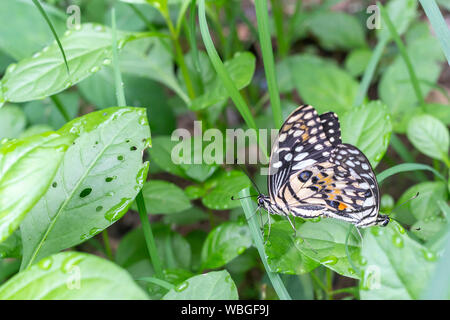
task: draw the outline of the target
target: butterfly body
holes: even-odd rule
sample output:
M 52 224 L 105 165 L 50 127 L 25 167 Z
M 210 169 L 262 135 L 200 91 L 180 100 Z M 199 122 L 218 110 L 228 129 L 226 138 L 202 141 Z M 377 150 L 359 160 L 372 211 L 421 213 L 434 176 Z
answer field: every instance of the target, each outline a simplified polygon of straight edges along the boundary
M 270 213 L 287 216 L 291 215 L 304 218 L 313 218 L 323 216 L 347 221 L 359 227 L 367 227 L 377 225 L 386 226 L 389 222 L 389 216 L 379 214 L 379 208 L 380 196 L 377 182 L 369 161 L 360 150 L 349 144 L 343 144 L 341 140 L 339 123 L 337 115 L 331 112 L 323 114 L 319 116 L 314 108 L 308 105 L 303 105 L 293 111 L 283 124 L 273 147 L 269 164 L 268 187 L 269 195 L 258 195 L 258 205 Z

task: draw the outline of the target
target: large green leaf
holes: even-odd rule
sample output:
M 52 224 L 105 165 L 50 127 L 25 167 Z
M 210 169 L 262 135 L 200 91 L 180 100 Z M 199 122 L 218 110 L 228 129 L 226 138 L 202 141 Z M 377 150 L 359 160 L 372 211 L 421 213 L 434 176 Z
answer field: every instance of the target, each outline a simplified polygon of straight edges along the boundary
M 204 274 L 195 276 L 188 279 L 187 280 L 168 292 L 163 298 L 163 300 L 238 300 L 238 294 L 236 286 L 232 278 L 226 270 L 221 271 L 211 272 Z
M 238 89 L 242 89 L 250 83 L 254 73 L 256 58 L 249 52 L 237 52 L 231 60 L 225 61 L 225 68 Z M 209 83 L 205 83 L 205 93 L 192 101 L 190 107 L 193 110 L 200 110 L 211 106 L 227 98 L 228 98 L 228 93 L 221 80 L 219 77 L 215 77 L 215 79 Z
M 241 190 L 250 186 L 250 182 L 246 176 L 242 172 L 235 170 L 221 173 L 216 177 L 207 181 L 206 188 L 212 188 L 202 199 L 202 203 L 207 207 L 216 210 L 225 210 L 235 208 L 240 206 L 239 201 L 233 200 L 232 197 L 237 197 L 237 195 Z
M 67 148 L 72 141 L 74 137 L 70 135 L 64 137 L 64 136 L 51 132 L 18 140 L 14 140 L 0 144 L 0 243 L 14 232 L 30 210 L 46 192 L 50 185 Z
M 253 244 L 248 227 L 242 223 L 238 222 L 226 222 L 213 229 L 209 234 L 203 245 L 202 252 L 202 269 L 211 269 L 218 268 L 226 264 L 242 253 Z
M 302 224 L 297 230 L 296 246 L 303 254 L 340 274 L 357 279 L 359 276 L 354 269 L 351 261 L 349 261 L 346 250 L 346 238 L 349 231 L 350 224 L 331 218 L 326 218 L 316 222 L 309 221 Z M 348 249 L 350 257 L 353 261 L 359 261 L 361 241 L 355 231 L 350 236 L 348 242 Z
M 43 45 L 50 43 L 54 38 L 48 25 L 32 1 L 26 0 L 10 0 L 6 1 L 0 1 L 0 21 L 9 22 L 0 24 L 0 50 L 5 52 L 16 60 L 19 60 L 30 56 L 35 52 L 42 49 Z M 60 36 L 65 31 L 67 16 L 61 11 L 47 4 L 41 3 L 44 9 L 51 20 L 54 27 Z M 10 17 L 22 17 L 19 19 L 13 19 Z
M 174 184 L 163 180 L 152 180 L 145 183 L 142 190 L 146 207 L 148 213 L 157 214 L 170 214 L 186 210 L 190 208 L 191 204 L 183 190 Z
M 54 43 L 38 52 L 30 58 L 26 58 L 17 63 L 9 66 L 5 75 L 1 81 L 3 89 L 3 97 L 6 101 L 21 102 L 39 99 L 55 94 L 75 84 L 96 72 L 103 66 L 111 63 L 112 55 L 112 35 L 109 29 L 100 25 L 84 24 L 77 30 L 68 30 L 60 40 L 65 52 L 71 75 L 67 75 L 67 70 L 58 45 Z M 123 45 L 130 35 L 125 33 L 118 33 L 118 41 Z
M 332 11 L 323 11 L 313 15 L 310 19 L 308 19 L 306 24 L 312 34 L 318 38 L 321 46 L 328 50 L 345 49 L 352 49 L 366 46 L 364 35 L 364 30 L 361 24 L 356 17 L 342 12 Z
M 449 155 L 450 137 L 448 128 L 439 120 L 429 115 L 420 115 L 412 118 L 408 124 L 407 133 L 408 138 L 417 149 L 429 157 L 446 161 L 450 165 Z
M 8 138 L 10 139 L 19 137 L 19 136 L 25 128 L 26 124 L 26 118 L 24 113 L 21 108 L 15 105 L 4 105 L 0 110 L 0 141 L 4 138 Z
M 289 69 L 291 80 L 305 103 L 313 105 L 317 110 L 320 113 L 332 110 L 340 115 L 351 108 L 353 101 L 358 89 L 358 83 L 345 71 L 329 62 L 320 59 L 316 57 L 306 56 L 293 56 L 286 62 Z
M 369 160 L 372 166 L 375 167 L 383 157 L 388 147 L 392 128 L 391 119 L 386 105 L 378 101 L 371 101 L 371 102 L 352 109 L 343 116 L 341 120 L 342 139 L 344 143 L 349 143 L 358 147 L 365 155 Z
M 5 300 L 75 300 L 79 299 L 88 300 L 109 299 L 114 300 L 137 299 L 148 299 L 146 293 L 138 287 L 127 272 L 116 265 L 104 259 L 88 254 L 73 252 L 64 252 L 43 259 L 37 264 L 13 277 L 0 287 L 0 299 Z
M 361 251 L 363 270 L 362 280 L 360 283 L 360 293 L 361 299 L 381 299 L 385 300 L 406 299 L 419 299 L 429 280 L 435 267 L 436 255 L 415 241 L 408 237 L 404 229 L 396 221 L 392 221 L 387 227 L 372 227 L 364 236 L 364 244 Z
M 271 230 L 265 245 L 265 250 L 268 263 L 273 272 L 291 274 L 303 274 L 309 272 L 315 268 L 320 264 L 302 253 L 298 247 L 298 244 L 301 240 L 293 238 L 293 230 L 288 221 L 279 221 L 271 224 Z
M 66 248 L 76 245 L 97 234 L 123 216 L 142 187 L 147 173 L 148 163 L 142 163 L 142 152 L 149 144 L 149 129 L 145 109 L 124 107 L 122 108 L 111 108 L 85 115 L 70 122 L 58 131 L 62 134 L 76 134 L 77 138 L 66 152 L 61 165 L 53 181 L 52 186 L 32 210 L 21 225 L 22 239 L 24 246 L 24 256 L 21 268 L 27 267 L 42 258 Z

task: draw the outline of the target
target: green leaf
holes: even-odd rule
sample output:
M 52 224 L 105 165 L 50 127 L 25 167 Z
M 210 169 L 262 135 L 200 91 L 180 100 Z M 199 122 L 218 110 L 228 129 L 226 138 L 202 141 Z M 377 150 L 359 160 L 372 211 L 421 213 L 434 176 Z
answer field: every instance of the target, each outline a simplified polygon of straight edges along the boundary
M 126 299 L 148 299 L 146 293 L 136 285 L 128 273 L 116 265 L 104 259 L 88 254 L 73 252 L 64 252 L 43 259 L 37 264 L 13 277 L 0 287 L 0 299 L 7 300 L 72 300 L 81 299 L 85 300 Z
M 188 209 L 192 206 L 190 202 L 183 190 L 173 183 L 161 180 L 150 180 L 144 184 L 142 191 L 148 213 L 155 214 L 170 214 L 183 211 Z
M 366 69 L 372 56 L 372 50 L 368 49 L 357 49 L 350 52 L 345 61 L 345 69 L 354 77 L 362 75 Z
M 61 113 L 54 104 L 50 98 L 47 98 L 43 100 L 38 100 L 29 102 L 24 105 L 24 111 L 30 124 L 45 124 L 50 126 L 54 129 L 59 129 L 67 122 Z M 79 107 L 79 95 L 73 92 L 68 92 L 59 94 L 58 97 L 61 101 L 63 107 L 70 118 L 74 118 L 78 115 Z
M 290 68 L 291 77 L 296 88 L 303 100 L 308 104 L 312 105 L 321 113 L 332 110 L 339 115 L 350 109 L 358 90 L 358 83 L 345 71 L 329 62 L 323 61 L 317 58 L 313 58 L 306 56 L 298 56 L 287 63 Z
M 0 2 L 0 21 L 8 21 L 8 23 L 4 23 L 0 25 L 0 50 L 5 52 L 16 60 L 19 60 L 30 56 L 35 52 L 42 49 L 43 45 L 49 43 L 54 39 L 47 23 L 31 1 L 27 0 L 10 0 Z M 48 4 L 42 3 L 43 8 L 51 20 L 58 34 L 62 34 L 66 27 L 66 21 L 67 17 L 63 12 Z M 11 17 L 24 17 L 21 19 L 11 19 Z
M 398 223 L 392 221 L 387 227 L 372 227 L 364 236 L 364 243 L 361 254 L 363 258 L 363 271 L 362 280 L 360 283 L 360 293 L 361 299 L 367 300 L 378 299 L 386 300 L 407 299 L 419 299 L 429 280 L 435 268 L 436 255 L 415 241 L 408 237 L 404 229 Z
M 14 232 L 27 214 L 45 193 L 49 187 L 53 179 L 64 156 L 66 150 L 74 137 L 69 135 L 65 137 L 53 132 L 47 133 L 23 139 L 6 142 L 0 145 L 0 243 Z
M 198 222 L 203 221 L 208 219 L 208 215 L 202 210 L 198 208 L 194 207 L 191 208 L 181 212 L 176 213 L 172 213 L 168 215 L 164 215 L 163 220 L 165 224 L 186 225 L 192 224 Z
M 432 158 L 446 161 L 450 166 L 450 161 L 448 156 L 450 140 L 448 128 L 439 120 L 429 115 L 419 115 L 421 116 L 416 116 L 411 119 L 408 126 L 407 133 L 408 138 L 414 146 L 417 149 L 426 155 Z
M 152 143 L 152 147 L 149 151 L 150 155 L 152 161 L 156 163 L 158 167 L 159 167 L 165 171 L 183 178 L 187 178 L 187 176 L 183 170 L 180 165 L 176 164 L 172 161 L 172 151 L 175 146 L 180 142 L 176 141 L 172 141 L 170 136 L 160 136 L 153 139 Z
M 387 3 L 386 8 L 390 18 L 391 19 L 398 34 L 401 35 L 408 29 L 409 24 L 413 21 L 417 14 L 417 0 L 392 0 Z M 381 27 L 377 32 L 377 36 L 379 40 L 390 37 L 390 33 L 387 27 L 385 22 L 382 20 L 380 21 Z
M 10 139 L 19 137 L 19 136 L 25 128 L 26 124 L 26 118 L 24 113 L 21 108 L 15 105 L 4 105 L 0 110 L 0 140 L 4 138 L 8 138 Z
M 115 107 L 88 114 L 72 121 L 58 131 L 62 134 L 76 133 L 77 138 L 65 153 L 63 161 L 53 181 L 52 186 L 32 210 L 21 225 L 22 236 L 24 247 L 24 258 L 22 262 L 22 268 L 26 267 L 46 256 L 78 244 L 95 235 L 122 217 L 143 185 L 147 173 L 148 163 L 142 163 L 142 152 L 148 147 L 150 133 L 144 109 L 125 107 L 119 108 Z
M 425 105 L 425 109 L 426 113 L 438 119 L 443 122 L 446 126 L 450 126 L 450 114 L 448 111 L 450 107 L 449 103 L 448 105 L 435 103 L 430 103 Z
M 241 89 L 250 84 L 255 68 L 256 58 L 249 52 L 237 52 L 231 60 L 225 61 L 224 65 L 226 70 L 238 89 Z M 190 109 L 195 110 L 199 110 L 204 109 L 222 101 L 229 97 L 227 90 L 223 85 L 222 80 L 217 76 L 209 83 L 205 83 L 205 93 L 202 95 L 196 98 L 191 102 Z
M 202 269 L 212 269 L 222 267 L 239 255 L 243 253 L 252 245 L 252 241 L 248 227 L 242 223 L 232 222 L 225 222 L 212 230 L 209 234 L 203 245 L 201 258 L 202 260 Z
M 392 133 L 392 127 L 390 115 L 387 106 L 379 101 L 372 101 L 367 104 L 364 104 L 351 110 L 344 115 L 341 120 L 342 139 L 344 143 L 349 143 L 358 147 L 365 155 L 369 160 L 372 166 L 375 167 L 383 157 L 388 147 L 391 133 Z
M 20 230 L 16 230 L 15 232 L 4 241 L 0 243 L 0 259 L 9 258 L 21 258 L 22 254 L 22 243 L 21 239 Z
M 265 250 L 270 268 L 277 273 L 294 274 L 304 274 L 309 272 L 321 265 L 307 256 L 300 251 L 294 237 L 292 228 L 288 221 L 277 221 L 271 225 L 271 229 L 269 237 L 265 245 Z M 302 240 L 297 240 L 297 242 Z
M 426 241 L 432 239 L 434 235 L 438 234 L 442 230 L 447 228 L 448 223 L 444 218 L 435 216 L 431 216 L 426 218 L 422 220 L 418 220 L 415 224 L 411 226 L 411 232 L 420 239 Z
M 232 196 L 237 197 L 237 195 L 241 190 L 250 186 L 250 182 L 246 176 L 242 173 L 236 170 L 222 173 L 217 177 L 208 181 L 209 185 L 206 187 L 213 188 L 202 199 L 202 203 L 207 207 L 211 209 L 218 210 L 225 210 L 235 208 L 240 206 L 239 202 L 231 199 Z
M 335 219 L 330 218 L 326 218 L 316 222 L 309 221 L 302 224 L 297 230 L 297 238 L 294 242 L 300 251 L 311 259 L 342 275 L 353 278 L 359 278 L 351 263 L 348 259 L 346 251 L 346 239 L 350 225 Z M 356 233 L 352 233 L 348 242 L 348 250 L 352 261 L 359 261 L 361 241 L 359 237 Z
M 3 96 L 6 101 L 21 102 L 39 99 L 58 93 L 81 81 L 99 70 L 102 66 L 111 62 L 112 52 L 112 37 L 109 29 L 101 25 L 83 24 L 79 30 L 68 30 L 60 40 L 65 50 L 71 75 L 69 79 L 64 61 L 61 56 L 60 50 L 56 43 L 49 46 L 38 52 L 30 58 L 26 58 L 17 63 L 9 66 L 5 75 L 1 81 L 3 88 Z M 123 45 L 129 34 L 119 33 L 118 41 Z
M 364 30 L 361 24 L 356 17 L 346 13 L 333 11 L 322 11 L 315 14 L 307 20 L 307 26 L 313 35 L 317 37 L 321 46 L 328 50 L 351 49 L 358 48 L 366 46 L 364 35 Z
M 163 298 L 163 300 L 238 300 L 238 294 L 236 285 L 227 271 L 223 270 L 222 271 L 212 272 L 192 277 L 187 280 L 168 292 Z
M 53 130 L 53 128 L 47 125 L 43 124 L 39 125 L 34 125 L 29 127 L 24 131 L 20 134 L 19 138 L 26 138 L 32 136 L 37 135 L 48 132 Z

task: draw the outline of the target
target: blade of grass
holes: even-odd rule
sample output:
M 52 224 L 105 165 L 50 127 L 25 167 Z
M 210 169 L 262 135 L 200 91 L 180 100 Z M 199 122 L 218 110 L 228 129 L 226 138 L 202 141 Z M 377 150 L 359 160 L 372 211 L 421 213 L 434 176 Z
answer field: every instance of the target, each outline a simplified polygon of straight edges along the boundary
M 257 249 L 265 269 L 270 281 L 278 296 L 280 300 L 292 300 L 279 274 L 272 272 L 267 262 L 267 258 L 264 249 L 262 236 L 258 226 L 257 216 L 254 214 L 255 210 L 255 206 L 253 202 L 249 198 L 245 198 L 240 200 L 243 209 L 248 222 L 253 241 Z M 239 193 L 239 198 L 247 197 L 251 194 L 248 187 Z
M 368 89 L 372 81 L 377 66 L 381 58 L 385 48 L 388 42 L 388 39 L 381 39 L 377 44 L 372 54 L 360 84 L 359 89 L 354 101 L 353 105 L 358 106 L 362 104 L 367 94 Z
M 49 26 L 54 37 L 58 45 L 63 57 L 66 68 L 67 73 L 70 78 L 70 72 L 69 67 L 64 50 L 57 34 L 50 20 L 45 11 L 41 5 L 38 0 L 32 0 L 36 7 L 37 7 L 41 14 L 44 18 Z
M 384 180 L 393 175 L 402 172 L 414 171 L 419 170 L 424 170 L 433 172 L 436 176 L 445 182 L 446 182 L 446 180 L 440 173 L 430 166 L 418 163 L 403 163 L 390 168 L 384 171 L 377 175 L 377 180 L 380 185 Z
M 259 37 L 263 59 L 266 78 L 269 91 L 272 111 L 274 124 L 276 128 L 280 128 L 283 122 L 280 99 L 278 89 L 275 72 L 273 52 L 271 42 L 270 35 L 268 11 L 266 0 L 255 0 L 255 6 L 258 28 Z
M 285 34 L 284 26 L 283 5 L 282 0 L 270 0 L 272 9 L 273 19 L 274 20 L 277 39 L 279 56 L 282 58 L 286 56 L 288 52 L 288 46 Z
M 158 285 L 159 286 L 169 290 L 173 289 L 175 286 L 172 284 L 166 281 L 162 280 L 158 278 L 152 277 L 145 277 L 136 279 L 138 281 L 143 281 Z
M 405 47 L 390 18 L 386 10 L 381 4 L 382 3 L 377 2 L 377 6 L 380 8 L 380 13 L 387 26 L 389 31 L 397 46 L 407 68 L 414 91 L 421 107 L 423 108 L 425 104 L 424 98 L 422 93 L 418 79 L 413 67 L 410 59 Z
M 162 266 L 159 257 L 151 227 L 142 193 L 140 190 L 135 200 L 138 207 L 138 211 L 140 218 L 148 251 L 155 273 L 158 278 L 163 279 L 164 277 L 162 270 Z M 113 43 L 112 45 L 113 51 L 113 64 L 115 80 L 115 85 L 117 101 L 119 106 L 126 106 L 126 103 L 123 85 L 118 58 L 117 41 L 115 8 L 113 8 L 111 12 L 112 16 L 112 29 L 113 35 L 112 39 Z
M 409 163 L 413 163 L 415 160 L 414 156 L 413 156 L 397 135 L 393 134 L 391 134 L 391 138 L 390 143 L 392 147 L 404 162 Z M 418 181 L 426 181 L 427 179 L 426 175 L 421 171 L 415 171 L 417 172 L 413 172 L 413 174 Z
M 450 30 L 445 21 L 439 9 L 439 8 L 434 0 L 419 0 L 434 30 L 436 35 L 440 42 L 449 65 L 450 65 Z
M 102 233 L 102 235 L 105 251 L 106 254 L 109 259 L 109 260 L 113 261 L 114 260 L 113 253 L 111 247 L 108 232 L 106 228 Z
M 69 115 L 64 107 L 62 103 L 57 95 L 52 95 L 54 96 L 50 96 L 50 98 L 60 113 L 64 118 L 66 122 L 69 122 L 71 119 Z

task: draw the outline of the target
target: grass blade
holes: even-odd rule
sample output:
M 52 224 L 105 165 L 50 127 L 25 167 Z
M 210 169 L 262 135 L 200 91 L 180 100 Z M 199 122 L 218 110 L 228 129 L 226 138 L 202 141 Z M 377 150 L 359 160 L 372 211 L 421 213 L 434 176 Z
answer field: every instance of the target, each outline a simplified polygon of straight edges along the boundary
M 386 178 L 387 178 L 393 175 L 401 172 L 405 172 L 419 170 L 425 170 L 433 172 L 436 176 L 446 182 L 445 178 L 437 171 L 433 168 L 427 165 L 416 163 L 403 163 L 390 168 L 384 171 L 377 175 L 377 180 L 380 185 Z
M 255 0 L 255 6 L 258 28 L 259 37 L 263 59 L 266 78 L 269 91 L 274 123 L 276 128 L 280 128 L 283 122 L 280 99 L 278 89 L 275 72 L 273 52 L 272 49 L 270 35 L 268 11 L 267 4 L 267 0 Z
M 248 222 L 251 234 L 255 245 L 257 249 L 262 261 L 267 274 L 280 300 L 292 300 L 284 284 L 281 279 L 279 274 L 272 272 L 267 262 L 263 244 L 263 239 L 261 233 L 259 229 L 256 215 L 254 213 L 256 208 L 253 202 L 248 198 L 244 198 L 246 199 L 241 199 L 241 204 Z M 241 198 L 250 196 L 249 188 L 242 190 L 239 194 L 240 199 Z
M 38 0 L 32 0 L 35 5 L 38 9 L 46 21 L 50 28 L 62 54 L 68 75 L 70 76 L 70 72 L 68 64 L 64 50 L 54 27 L 42 6 L 41 5 Z

